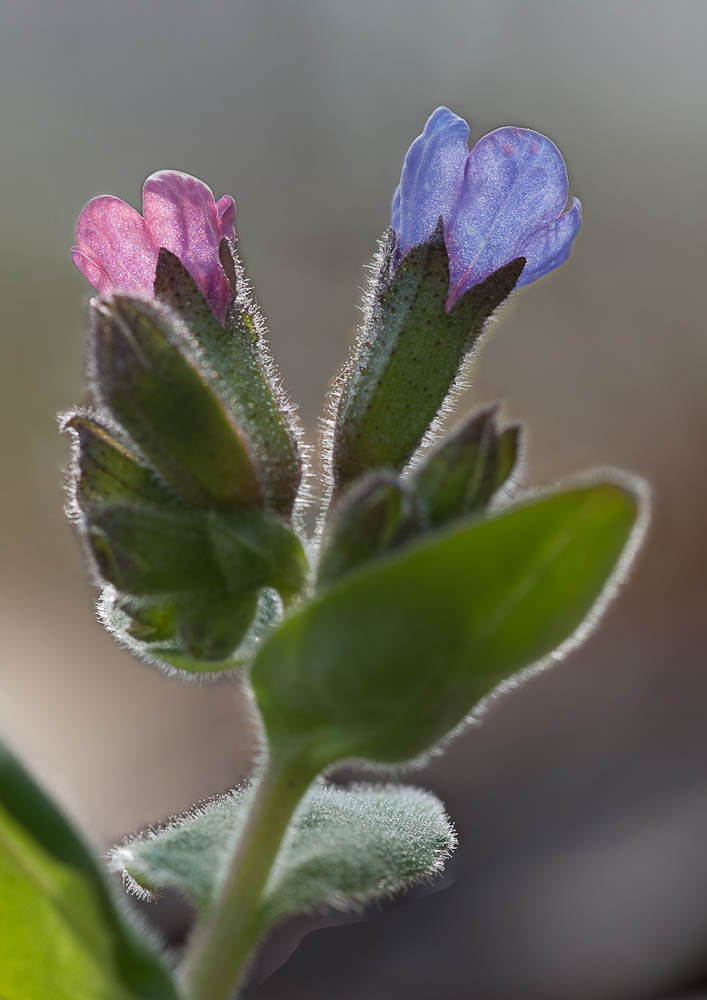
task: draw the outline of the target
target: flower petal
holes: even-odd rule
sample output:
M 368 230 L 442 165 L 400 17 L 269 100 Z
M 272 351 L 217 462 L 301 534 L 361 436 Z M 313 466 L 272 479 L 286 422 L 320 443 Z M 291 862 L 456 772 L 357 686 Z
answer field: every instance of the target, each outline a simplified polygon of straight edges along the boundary
M 216 202 L 217 215 L 220 221 L 221 229 L 221 235 L 231 240 L 235 239 L 235 228 L 236 206 L 235 200 L 229 195 L 225 195 Z
M 76 267 L 93 286 L 102 294 L 106 294 L 112 290 L 112 284 L 106 272 L 93 260 L 85 254 L 80 251 L 76 246 L 71 249 L 71 258 L 72 262 Z
M 565 262 L 569 256 L 575 238 L 580 229 L 582 220 L 581 205 L 578 199 L 574 198 L 572 208 L 547 225 L 534 232 L 523 245 L 518 247 L 516 256 L 526 256 L 526 264 L 517 283 L 517 288 L 529 284 Z
M 221 218 L 211 188 L 195 177 L 176 171 L 159 171 L 146 180 L 143 190 L 143 207 L 145 219 L 151 236 L 157 247 L 165 247 L 177 256 L 201 289 L 217 317 L 223 319 L 231 294 L 230 284 L 219 262 L 219 242 L 224 235 L 234 238 L 235 204 L 225 205 L 223 198 L 220 202 Z
M 397 234 L 400 229 L 401 194 L 400 185 L 398 185 L 395 191 L 391 204 L 391 227 Z
M 567 172 L 561 153 L 550 139 L 532 130 L 505 126 L 487 134 L 473 148 L 466 163 L 463 185 L 456 210 L 445 231 L 446 244 L 450 255 L 450 301 L 454 301 L 467 290 L 519 255 L 518 248 L 538 229 L 556 219 L 566 204 L 568 188 Z
M 95 264 L 107 277 L 110 288 L 98 288 L 102 291 L 115 290 L 152 294 L 157 255 L 157 250 L 152 241 L 144 220 L 134 208 L 114 196 L 100 196 L 90 200 L 83 209 L 77 222 L 76 233 L 77 251 Z M 95 284 L 92 276 L 99 277 L 86 265 L 86 271 L 75 257 L 74 262 L 90 281 Z
M 405 254 L 414 246 L 427 240 L 434 233 L 440 216 L 447 222 L 460 193 L 465 163 L 469 154 L 467 143 L 470 128 L 464 120 L 446 108 L 440 106 L 429 118 L 421 135 L 414 140 L 406 155 L 401 175 L 398 226 L 393 219 L 393 226 L 399 234 L 400 253 Z

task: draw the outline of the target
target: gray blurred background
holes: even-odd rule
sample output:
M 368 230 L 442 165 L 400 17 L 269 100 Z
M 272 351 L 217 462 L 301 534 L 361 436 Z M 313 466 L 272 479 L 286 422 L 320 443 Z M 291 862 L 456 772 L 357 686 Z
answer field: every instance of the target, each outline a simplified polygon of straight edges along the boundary
M 253 734 L 236 685 L 184 686 L 130 660 L 96 624 L 82 557 L 62 513 L 62 470 L 69 444 L 56 433 L 54 414 L 82 398 L 83 307 L 88 288 L 67 257 L 77 213 L 92 194 L 113 193 L 138 205 L 142 180 L 157 168 L 183 168 L 237 198 L 240 244 L 272 329 L 272 345 L 313 442 L 323 394 L 352 337 L 362 269 L 385 225 L 403 154 L 433 108 L 444 103 L 471 120 L 474 138 L 501 124 L 529 125 L 550 135 L 565 153 L 573 192 L 584 201 L 585 224 L 569 264 L 516 296 L 485 346 L 463 409 L 498 399 L 528 426 L 528 480 L 546 484 L 590 465 L 617 464 L 649 478 L 655 493 L 653 527 L 632 579 L 592 639 L 565 663 L 503 700 L 481 726 L 469 730 L 415 780 L 441 794 L 459 828 L 461 847 L 443 892 L 412 894 L 377 917 L 308 933 L 292 960 L 252 989 L 258 1000 L 429 1000 L 585 1000 L 672 997 L 707 970 L 707 537 L 707 338 L 704 319 L 707 175 L 707 3 L 703 0 L 434 0 L 156 0 L 9 0 L 1 19 L 2 195 L 2 546 L 0 728 L 102 850 L 124 834 L 234 784 L 248 772 Z M 301 920 L 279 931 L 262 963 L 262 978 L 314 923 Z M 187 915 L 178 901 L 168 899 L 147 912 L 177 941 Z

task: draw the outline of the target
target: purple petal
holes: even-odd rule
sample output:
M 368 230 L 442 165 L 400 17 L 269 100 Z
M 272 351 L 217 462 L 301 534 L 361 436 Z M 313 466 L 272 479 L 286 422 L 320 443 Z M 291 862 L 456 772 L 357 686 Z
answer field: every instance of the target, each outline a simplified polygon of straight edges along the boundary
M 121 200 L 111 196 L 99 196 L 89 201 L 80 214 L 76 228 L 76 250 L 81 256 L 72 255 L 75 264 L 100 291 L 118 290 L 122 291 L 152 294 L 157 255 L 157 251 L 143 219 L 135 209 Z M 108 287 L 100 287 L 93 278 L 103 280 L 102 275 L 106 276 Z M 85 262 L 84 258 L 92 263 L 101 273 L 94 270 Z
M 568 187 L 567 173 L 562 156 L 553 142 L 541 134 L 528 129 L 504 127 L 487 134 L 473 148 L 466 163 L 463 185 L 456 210 L 446 229 L 445 238 L 450 257 L 450 302 L 456 301 L 464 292 L 519 255 L 519 248 L 539 229 L 555 220 L 566 204 Z
M 196 178 L 178 171 L 159 171 L 146 180 L 143 190 L 143 207 L 145 220 L 151 236 L 157 247 L 165 247 L 177 256 L 201 289 L 215 314 L 222 320 L 231 297 L 230 284 L 219 262 L 219 243 L 223 235 L 233 238 L 235 209 L 233 202 L 227 206 L 221 198 L 221 218 L 211 188 Z
M 401 253 L 405 254 L 414 246 L 427 240 L 435 232 L 440 215 L 447 224 L 460 193 L 465 163 L 469 154 L 467 143 L 470 128 L 465 121 L 442 106 L 430 116 L 421 135 L 414 140 L 406 155 L 401 175 L 399 209 L 397 224 L 393 218 L 393 225 L 399 236 Z
M 400 229 L 400 221 L 401 199 L 400 185 L 398 185 L 395 191 L 391 204 L 391 227 L 397 234 Z
M 569 256 L 573 242 L 581 226 L 582 218 L 581 205 L 578 199 L 574 198 L 572 208 L 547 225 L 530 235 L 525 243 L 518 247 L 516 256 L 526 256 L 526 264 L 517 283 L 517 288 L 529 284 L 565 262 Z

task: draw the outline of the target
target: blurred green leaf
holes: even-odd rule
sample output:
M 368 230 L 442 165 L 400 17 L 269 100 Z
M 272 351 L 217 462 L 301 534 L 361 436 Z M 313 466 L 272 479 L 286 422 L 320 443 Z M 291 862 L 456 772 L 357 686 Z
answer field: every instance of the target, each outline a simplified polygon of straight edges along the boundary
M 638 499 L 629 488 L 601 482 L 531 499 L 488 519 L 455 524 L 454 529 L 429 535 L 393 556 L 348 577 L 280 625 L 265 642 L 254 662 L 252 681 L 270 743 L 276 753 L 308 752 L 314 765 L 322 768 L 340 759 L 362 757 L 385 763 L 412 759 L 427 750 L 464 719 L 478 699 L 509 674 L 544 657 L 575 633 L 601 596 L 629 540 L 638 512 Z
M 258 506 L 261 501 L 261 490 L 254 464 L 236 424 L 220 399 L 218 386 L 198 360 L 187 330 L 176 328 L 164 311 L 143 300 L 120 296 L 100 300 L 94 309 L 91 339 L 97 395 L 165 479 L 180 495 L 196 506 L 227 508 Z
M 256 324 L 237 299 L 231 306 L 224 327 L 218 322 L 200 290 L 177 256 L 162 248 L 159 255 L 155 283 L 155 294 L 182 317 L 202 350 L 205 359 L 224 386 L 223 398 L 250 447 L 250 451 L 259 466 L 265 494 L 273 509 L 284 515 L 290 514 L 299 486 L 302 462 L 286 405 L 271 375 L 272 363 L 264 355 Z M 233 284 L 244 280 L 228 245 L 222 248 L 221 261 L 230 269 Z
M 125 912 L 116 905 L 96 861 L 61 814 L 4 747 L 0 743 L 0 996 L 5 1000 L 159 1000 L 177 1000 L 177 992 L 170 975 L 146 933 L 130 922 Z
M 449 313 L 446 308 L 449 285 L 448 255 L 440 229 L 431 240 L 412 249 L 390 278 L 392 245 L 384 255 L 372 294 L 372 305 L 356 356 L 344 378 L 335 421 L 332 464 L 336 487 L 338 491 L 369 470 L 383 467 L 400 470 L 414 452 L 437 415 L 456 378 L 462 362 L 480 334 L 487 319 L 512 290 L 525 263 L 521 257 L 507 265 L 465 294 Z
M 312 787 L 303 800 L 269 880 L 261 905 L 261 918 L 264 926 L 298 910 L 328 903 L 340 909 L 354 902 L 391 894 L 412 883 L 437 873 L 456 844 L 454 832 L 440 802 L 432 794 L 412 787 L 355 785 L 345 790 L 319 782 Z M 137 891 L 155 892 L 171 886 L 190 896 L 202 912 L 208 911 L 232 844 L 243 828 L 252 793 L 239 790 L 173 822 L 169 827 L 141 836 L 112 852 L 112 863 L 134 880 Z

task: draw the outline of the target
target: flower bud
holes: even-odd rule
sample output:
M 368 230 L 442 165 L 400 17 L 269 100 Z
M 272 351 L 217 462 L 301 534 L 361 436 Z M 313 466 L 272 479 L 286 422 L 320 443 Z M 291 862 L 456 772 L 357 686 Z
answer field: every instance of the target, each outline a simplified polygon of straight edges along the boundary
M 338 503 L 331 520 L 319 564 L 318 585 L 324 587 L 377 558 L 393 551 L 418 534 L 421 528 L 420 505 L 412 489 L 392 474 L 378 474 L 370 476 L 354 487 Z
M 424 509 L 427 523 L 430 527 L 436 527 L 462 516 L 483 510 L 512 472 L 517 460 L 519 428 L 515 426 L 509 427 L 499 433 L 496 426 L 495 408 L 490 408 L 471 417 L 427 455 L 413 476 L 413 483 Z

